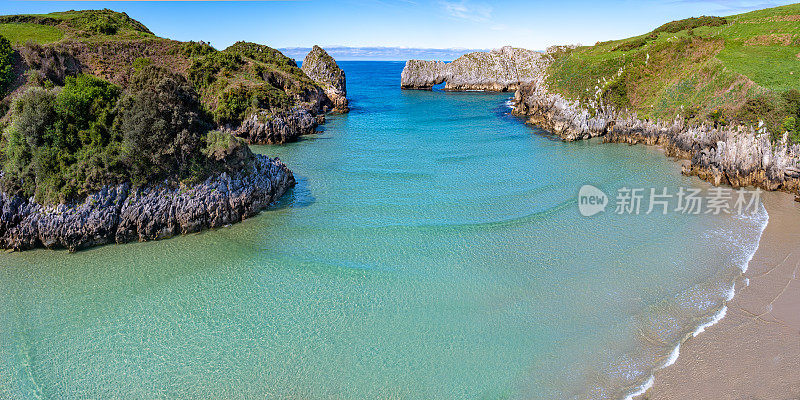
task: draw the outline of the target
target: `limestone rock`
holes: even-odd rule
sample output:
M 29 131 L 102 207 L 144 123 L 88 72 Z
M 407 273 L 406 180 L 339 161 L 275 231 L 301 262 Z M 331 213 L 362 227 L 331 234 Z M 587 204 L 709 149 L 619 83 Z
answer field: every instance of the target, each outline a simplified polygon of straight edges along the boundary
M 0 193 L 0 246 L 7 249 L 24 250 L 40 247 L 69 249 L 73 251 L 103 244 L 153 240 L 220 227 L 252 217 L 278 199 L 295 183 L 292 173 L 280 160 L 256 154 L 254 160 L 243 169 L 233 174 L 223 173 L 210 177 L 204 182 L 187 189 L 154 186 L 135 190 L 127 184 L 108 186 L 89 196 L 79 204 L 51 206 L 38 205 L 33 199 L 25 199 Z
M 567 141 L 603 136 L 606 142 L 639 143 L 664 146 L 668 155 L 687 159 L 691 161 L 683 170 L 684 174 L 697 176 L 716 185 L 727 184 L 735 187 L 754 186 L 769 190 L 780 190 L 798 194 L 800 190 L 800 145 L 789 144 L 786 134 L 776 143 L 772 143 L 766 130 L 743 126 L 716 127 L 709 125 L 699 125 L 687 126 L 682 118 L 677 117 L 672 121 L 659 121 L 641 120 L 634 114 L 618 111 L 602 104 L 593 104 L 594 112 L 590 112 L 575 102 L 548 91 L 542 79 L 522 86 L 515 94 L 515 113 L 525 116 L 529 122 L 552 132 Z
M 301 68 L 305 74 L 313 80 L 324 89 L 325 93 L 334 105 L 334 110 L 338 112 L 346 112 L 349 110 L 347 98 L 345 73 L 338 65 L 334 59 L 322 48 L 315 45 L 310 52 L 306 55 Z
M 475 52 L 466 54 L 451 62 L 411 60 L 407 62 L 401 75 L 401 87 L 408 89 L 429 89 L 435 84 L 445 83 L 445 90 L 457 91 L 462 90 L 507 91 L 516 89 L 522 84 L 536 80 L 542 75 L 547 63 L 547 59 L 542 53 L 524 49 L 507 46 L 488 52 Z

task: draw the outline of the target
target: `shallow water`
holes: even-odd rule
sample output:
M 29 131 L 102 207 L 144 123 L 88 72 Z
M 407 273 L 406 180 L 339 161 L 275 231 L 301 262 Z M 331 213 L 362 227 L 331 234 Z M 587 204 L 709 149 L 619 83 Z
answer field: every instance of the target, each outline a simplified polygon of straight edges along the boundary
M 73 254 L 43 250 L 0 256 L 0 398 L 245 398 L 367 399 L 621 398 L 647 380 L 651 369 L 667 362 L 677 343 L 720 311 L 733 280 L 754 250 L 765 216 L 741 219 L 726 216 L 618 215 L 608 212 L 588 218 L 579 215 L 576 198 L 579 187 L 589 183 L 612 193 L 619 187 L 705 187 L 704 183 L 680 175 L 678 166 L 653 148 L 587 142 L 563 143 L 507 114 L 509 94 L 445 93 L 398 90 L 402 63 L 344 62 L 353 109 L 349 115 L 331 117 L 321 133 L 284 147 L 254 147 L 257 152 L 280 156 L 294 172 L 299 184 L 279 204 L 257 217 L 223 229 L 156 242 L 109 246 Z

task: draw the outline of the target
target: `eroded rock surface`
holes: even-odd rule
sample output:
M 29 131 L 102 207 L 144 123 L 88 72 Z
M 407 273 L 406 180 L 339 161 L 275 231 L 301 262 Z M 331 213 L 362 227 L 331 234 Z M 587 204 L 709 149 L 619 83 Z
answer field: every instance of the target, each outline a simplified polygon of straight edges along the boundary
M 315 45 L 312 49 L 306 56 L 301 67 L 304 73 L 324 89 L 325 93 L 334 105 L 334 110 L 338 112 L 346 112 L 349 110 L 347 98 L 346 83 L 346 79 L 344 71 L 340 68 L 336 62 L 325 50 L 320 47 Z
M 524 116 L 529 122 L 552 132 L 567 141 L 603 136 L 606 142 L 637 143 L 663 146 L 669 156 L 684 158 L 691 161 L 682 169 L 684 174 L 697 176 L 716 185 L 727 184 L 735 187 L 754 186 L 769 190 L 780 190 L 800 195 L 800 146 L 789 144 L 786 134 L 775 143 L 771 142 L 769 133 L 765 130 L 747 126 L 717 127 L 710 125 L 686 125 L 683 118 L 678 116 L 672 121 L 652 121 L 639 119 L 635 114 L 617 111 L 610 107 L 597 104 L 591 113 L 576 102 L 549 92 L 541 80 L 524 85 L 515 94 L 515 113 Z
M 488 52 L 475 52 L 466 54 L 451 62 L 412 60 L 407 62 L 401 75 L 401 87 L 407 89 L 429 89 L 436 84 L 445 83 L 445 90 L 467 90 L 508 91 L 515 90 L 522 84 L 539 79 L 548 61 L 544 54 L 534 51 L 508 46 Z
M 134 190 L 127 184 L 106 187 L 78 204 L 51 206 L 43 206 L 30 199 L 0 193 L 0 246 L 7 249 L 24 250 L 42 247 L 54 249 L 63 248 L 73 251 L 103 244 L 154 240 L 225 226 L 253 216 L 280 198 L 295 182 L 292 172 L 279 160 L 256 154 L 254 160 L 241 170 L 233 174 L 223 173 L 209 178 L 202 183 L 189 188 L 151 187 Z

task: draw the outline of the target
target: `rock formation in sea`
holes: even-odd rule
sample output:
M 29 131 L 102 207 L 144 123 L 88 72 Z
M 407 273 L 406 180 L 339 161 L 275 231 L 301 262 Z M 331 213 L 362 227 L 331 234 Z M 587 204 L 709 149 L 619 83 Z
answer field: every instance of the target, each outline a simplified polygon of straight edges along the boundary
M 7 249 L 24 250 L 42 247 L 53 249 L 64 248 L 73 251 L 103 244 L 155 240 L 224 226 L 253 216 L 280 198 L 295 182 L 292 172 L 279 160 L 256 154 L 243 168 L 231 174 L 223 172 L 189 188 L 153 187 L 134 189 L 127 183 L 114 186 L 108 186 L 89 196 L 82 203 L 67 205 L 43 206 L 30 199 L 0 193 L 0 246 Z
M 445 90 L 516 90 L 514 100 L 514 113 L 525 118 L 527 122 L 552 132 L 563 140 L 570 141 L 602 136 L 606 142 L 637 143 L 664 146 L 668 155 L 690 160 L 683 168 L 683 174 L 697 176 L 716 185 L 725 184 L 735 187 L 754 186 L 769 190 L 779 190 L 800 194 L 800 145 L 790 144 L 785 134 L 776 141 L 770 140 L 770 135 L 764 127 L 737 126 L 687 125 L 679 115 L 672 121 L 652 121 L 638 118 L 637 114 L 602 104 L 592 104 L 592 110 L 549 90 L 547 86 L 547 68 L 552 59 L 548 54 L 560 50 L 555 47 L 544 53 L 506 47 L 488 52 L 479 52 L 467 54 L 452 62 L 410 60 L 406 64 L 401 76 L 401 87 L 407 89 L 429 89 L 434 85 L 446 82 Z
M 334 103 L 334 111 L 343 113 L 349 111 L 346 88 L 346 80 L 344 71 L 340 68 L 336 62 L 325 50 L 315 44 L 312 49 L 305 57 L 301 67 L 302 71 L 324 89 L 326 95 Z
M 401 75 L 401 87 L 407 89 L 431 89 L 434 85 L 445 83 L 445 90 L 467 90 L 508 91 L 515 90 L 522 84 L 535 80 L 546 65 L 547 60 L 543 53 L 525 49 L 507 46 L 488 52 L 475 52 L 466 54 L 451 62 L 411 60 L 406 63 Z

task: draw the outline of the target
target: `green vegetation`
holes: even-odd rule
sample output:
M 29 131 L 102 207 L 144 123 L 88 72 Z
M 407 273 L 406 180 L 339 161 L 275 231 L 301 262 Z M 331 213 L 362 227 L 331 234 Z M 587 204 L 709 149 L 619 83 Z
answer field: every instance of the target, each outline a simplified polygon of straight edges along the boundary
M 549 69 L 549 87 L 553 90 L 578 101 L 591 110 L 598 104 L 613 105 L 616 109 L 633 111 L 643 118 L 673 119 L 677 114 L 694 123 L 706 122 L 721 125 L 734 123 L 757 124 L 763 120 L 769 131 L 776 136 L 788 131 L 793 140 L 798 139 L 797 130 L 785 129 L 798 121 L 797 113 L 793 112 L 785 94 L 800 85 L 800 3 L 728 17 L 702 17 L 670 22 L 647 34 L 623 40 L 604 42 L 551 54 L 553 62 Z
M 267 46 L 244 42 L 238 42 L 223 51 L 217 51 L 199 44 L 186 44 L 183 51 L 192 54 L 200 54 L 194 57 L 187 74 L 194 87 L 201 95 L 217 123 L 227 123 L 236 124 L 248 116 L 262 112 L 271 113 L 288 109 L 293 104 L 292 95 L 300 96 L 316 86 L 314 82 L 304 74 L 292 59 Z
M 103 40 L 140 39 L 154 36 L 144 25 L 125 14 L 105 9 L 101 10 L 72 11 L 52 13 L 44 15 L 38 14 L 0 16 L 0 33 L 7 37 L 16 44 L 32 41 L 41 44 L 51 43 L 64 39 L 92 41 Z
M 677 33 L 686 30 L 690 30 L 702 27 L 716 27 L 728 24 L 727 19 L 723 17 L 703 16 L 701 17 L 691 18 L 670 22 L 661 26 L 652 32 L 656 34 L 664 32 L 665 33 Z
M 4 93 L 13 79 L 13 70 L 14 52 L 9 41 L 4 37 L 0 35 L 0 93 Z
M 268 84 L 263 84 L 256 86 L 241 86 L 232 87 L 221 94 L 214 115 L 215 121 L 222 123 L 235 123 L 244 119 L 249 115 L 253 115 L 259 110 L 281 110 L 289 107 L 291 101 L 284 92 Z
M 31 41 L 44 44 L 55 42 L 63 38 L 64 34 L 61 30 L 53 26 L 42 25 L 29 23 L 10 23 L 6 24 L 0 24 L 0 34 L 15 44 L 21 44 Z
M 0 33 L 4 29 L 14 33 L 13 42 L 27 68 L 23 85 L 47 88 L 62 86 L 66 77 L 89 71 L 106 80 L 124 85 L 137 72 L 148 66 L 161 66 L 186 77 L 200 97 L 203 109 L 218 123 L 235 124 L 254 114 L 268 116 L 287 109 L 299 102 L 310 101 L 319 87 L 298 68 L 294 60 L 267 46 L 240 41 L 221 52 L 202 41 L 179 42 L 156 37 L 145 26 L 126 15 L 108 10 L 91 10 L 44 14 L 0 16 Z M 18 30 L 19 26 L 26 26 L 25 31 Z
M 65 202 L 82 198 L 105 185 L 129 181 L 136 185 L 158 182 L 197 182 L 221 167 L 219 158 L 210 159 L 208 147 L 206 137 L 211 125 L 202 112 L 197 95 L 184 77 L 162 68 L 146 66 L 139 71 L 125 90 L 101 79 L 88 75 L 66 78 L 63 89 L 30 88 L 14 100 L 11 109 L 11 123 L 4 131 L 0 147 L 2 151 L 3 171 L 2 184 L 5 191 L 34 197 L 42 203 Z M 221 140 L 217 133 L 209 147 L 213 149 L 220 146 Z M 238 141 L 226 142 L 226 149 L 243 145 Z
M 0 165 L 0 190 L 33 198 L 42 203 L 68 202 L 81 199 L 107 185 L 129 182 L 136 186 L 158 183 L 177 185 L 194 183 L 218 172 L 239 170 L 253 158 L 245 142 L 226 133 L 211 131 L 215 124 L 236 124 L 253 115 L 267 118 L 300 102 L 312 102 L 321 89 L 298 68 L 293 60 L 267 46 L 240 42 L 220 52 L 206 42 L 179 42 L 156 37 L 143 25 L 124 14 L 106 10 L 94 10 L 32 15 L 0 16 L 0 32 L 8 32 L 10 41 L 0 35 L 0 91 L 10 95 L 0 100 L 0 114 L 6 114 L 0 121 Z

